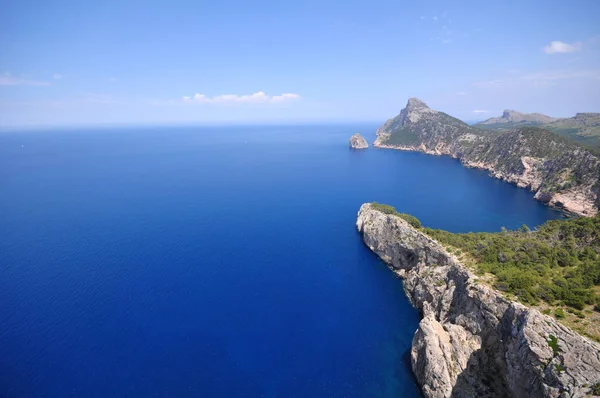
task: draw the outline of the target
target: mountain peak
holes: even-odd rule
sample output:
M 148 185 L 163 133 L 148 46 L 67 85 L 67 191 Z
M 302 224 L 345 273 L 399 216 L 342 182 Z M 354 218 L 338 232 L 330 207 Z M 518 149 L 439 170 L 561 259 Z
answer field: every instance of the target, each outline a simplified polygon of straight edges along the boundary
M 411 97 L 413 98 L 409 98 L 407 103 L 406 108 L 415 109 L 421 108 L 425 108 L 429 109 L 429 108 L 424 102 L 419 99 L 415 97 Z
M 517 115 L 515 114 L 521 115 L 521 113 L 514 110 L 506 109 L 503 112 L 502 117 L 505 118 L 509 118 L 513 115 Z

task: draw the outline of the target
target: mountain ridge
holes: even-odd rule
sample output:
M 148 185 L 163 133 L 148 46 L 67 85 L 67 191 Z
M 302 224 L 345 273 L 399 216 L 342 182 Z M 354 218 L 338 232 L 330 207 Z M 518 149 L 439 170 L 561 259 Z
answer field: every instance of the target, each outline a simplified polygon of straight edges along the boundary
M 479 125 L 488 125 L 510 123 L 526 123 L 543 124 L 553 122 L 559 119 L 542 114 L 538 113 L 531 113 L 529 114 L 523 113 L 513 110 L 506 109 L 500 117 L 493 117 L 481 122 L 477 123 Z
M 600 113 L 587 112 L 583 113 L 578 113 L 574 116 L 569 118 L 556 118 L 537 113 L 533 113 L 527 114 L 511 110 L 505 110 L 500 117 L 493 117 L 475 124 L 477 128 L 503 130 L 524 126 L 537 126 L 551 131 L 580 143 L 594 147 L 600 147 Z

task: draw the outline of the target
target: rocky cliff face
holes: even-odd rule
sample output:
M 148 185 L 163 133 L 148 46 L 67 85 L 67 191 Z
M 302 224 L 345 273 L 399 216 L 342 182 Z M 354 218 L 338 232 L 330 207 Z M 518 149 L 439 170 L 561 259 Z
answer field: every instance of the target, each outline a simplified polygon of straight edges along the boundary
M 374 146 L 388 148 L 417 151 L 438 155 L 448 155 L 458 159 L 466 166 L 488 170 L 492 176 L 505 180 L 535 192 L 535 198 L 550 205 L 577 214 L 589 216 L 595 215 L 600 207 L 600 159 L 586 148 L 562 138 L 548 131 L 533 127 L 523 127 L 509 131 L 499 132 L 482 131 L 444 113 L 430 109 L 422 101 L 411 99 L 397 117 L 389 120 L 378 129 Z
M 411 302 L 422 312 L 423 318 L 413 338 L 411 354 L 412 368 L 425 396 L 430 398 L 447 397 L 582 397 L 589 393 L 591 386 L 600 381 L 600 345 L 592 342 L 537 311 L 506 299 L 483 283 L 438 243 L 397 216 L 385 214 L 373 208 L 371 204 L 364 204 L 358 213 L 357 227 L 366 245 L 384 260 L 395 271 L 404 278 L 404 289 Z
M 349 142 L 351 148 L 356 149 L 364 149 L 368 148 L 368 144 L 366 140 L 359 133 L 355 133 L 350 139 Z

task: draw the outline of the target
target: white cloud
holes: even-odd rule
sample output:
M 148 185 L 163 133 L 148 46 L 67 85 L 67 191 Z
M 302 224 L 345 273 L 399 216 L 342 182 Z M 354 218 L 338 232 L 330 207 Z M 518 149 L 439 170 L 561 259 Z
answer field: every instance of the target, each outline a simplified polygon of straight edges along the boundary
M 579 78 L 600 79 L 600 70 L 581 70 L 577 71 L 559 71 L 545 72 L 527 74 L 520 77 L 525 80 L 536 80 L 540 81 L 557 80 Z
M 0 86 L 48 86 L 52 84 L 50 82 L 42 81 L 31 80 L 23 77 L 14 76 L 7 72 L 2 73 L 4 74 L 0 74 Z
M 459 96 L 464 96 L 468 94 L 465 92 L 457 92 L 456 95 Z
M 108 82 L 113 83 L 117 82 L 117 78 L 115 77 L 110 77 L 106 79 Z
M 53 79 L 58 80 L 62 79 L 63 77 L 63 75 L 58 73 L 54 73 L 56 74 L 53 74 Z
M 551 43 L 543 48 L 543 50 L 546 54 L 565 53 L 569 53 L 581 51 L 582 47 L 582 42 L 576 42 L 572 44 L 565 43 L 561 41 L 552 41 Z
M 420 19 L 423 20 L 427 18 L 425 16 L 421 16 Z
M 271 100 L 274 102 L 283 102 L 283 101 L 299 99 L 301 98 L 300 95 L 291 93 L 285 93 L 278 96 L 273 96 Z
M 473 110 L 472 113 L 479 114 L 491 113 L 489 112 L 491 111 L 486 110 Z
M 220 95 L 213 97 L 207 97 L 206 95 L 198 93 L 192 96 L 185 96 L 181 99 L 185 102 L 208 103 L 224 104 L 227 103 L 279 103 L 293 100 L 297 100 L 301 98 L 300 95 L 292 93 L 284 93 L 280 95 L 270 96 L 261 91 L 253 94 L 245 95 L 230 94 Z
M 432 18 L 435 22 L 436 20 L 437 22 L 438 18 L 437 16 L 433 16 Z

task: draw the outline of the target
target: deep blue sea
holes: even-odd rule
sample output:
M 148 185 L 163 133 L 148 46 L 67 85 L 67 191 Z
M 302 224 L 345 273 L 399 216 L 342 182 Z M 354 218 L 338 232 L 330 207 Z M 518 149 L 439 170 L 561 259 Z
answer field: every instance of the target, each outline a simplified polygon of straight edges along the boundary
M 372 142 L 376 126 L 350 125 L 341 126 L 153 128 L 0 133 L 0 397 L 413 397 L 419 394 L 408 360 L 409 346 L 420 317 L 404 296 L 401 282 L 363 244 L 354 224 L 361 203 L 372 201 L 390 204 L 421 219 L 428 226 L 456 231 L 496 231 L 503 227 L 534 226 L 561 215 L 533 200 L 530 192 L 488 177 L 485 172 L 464 168 L 454 159 L 383 149 L 349 150 L 348 137 L 359 130 Z

